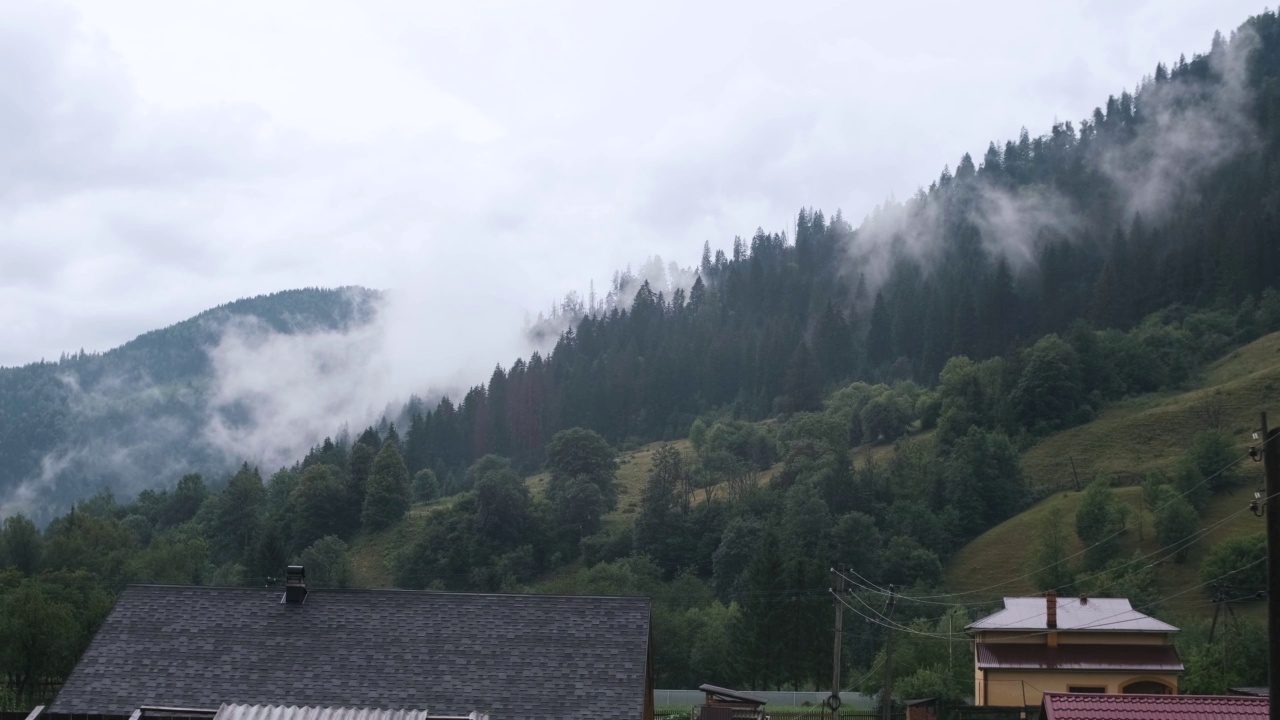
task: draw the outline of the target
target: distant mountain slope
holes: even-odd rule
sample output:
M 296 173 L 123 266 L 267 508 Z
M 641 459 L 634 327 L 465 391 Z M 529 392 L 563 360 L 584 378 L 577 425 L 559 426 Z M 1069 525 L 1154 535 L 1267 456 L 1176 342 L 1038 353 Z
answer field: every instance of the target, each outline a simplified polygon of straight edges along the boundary
M 20 367 L 0 368 L 0 516 L 17 509 L 41 517 L 101 488 L 126 489 L 173 483 L 184 472 L 221 470 L 229 460 L 201 437 L 208 418 L 212 367 L 209 353 L 233 324 L 263 335 L 339 330 L 365 324 L 375 317 L 381 293 L 363 288 L 349 287 L 336 289 L 307 288 L 238 300 L 209 310 L 164 329 L 152 331 L 106 353 L 64 356 L 57 362 L 39 362 Z

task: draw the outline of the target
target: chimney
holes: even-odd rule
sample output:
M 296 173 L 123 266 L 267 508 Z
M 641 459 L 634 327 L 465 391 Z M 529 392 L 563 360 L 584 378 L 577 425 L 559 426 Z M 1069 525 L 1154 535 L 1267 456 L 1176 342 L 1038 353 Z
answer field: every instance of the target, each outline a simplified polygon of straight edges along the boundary
M 1084 594 L 1079 595 L 1079 602 L 1081 606 L 1087 605 L 1088 601 L 1088 597 Z
M 1057 621 L 1057 595 L 1055 590 L 1049 590 L 1046 594 L 1046 624 L 1049 631 L 1046 637 L 1046 643 L 1049 648 L 1056 648 L 1058 644 Z
M 289 604 L 303 604 L 308 593 L 305 583 L 305 571 L 303 565 L 292 565 L 287 567 L 285 593 L 282 602 Z

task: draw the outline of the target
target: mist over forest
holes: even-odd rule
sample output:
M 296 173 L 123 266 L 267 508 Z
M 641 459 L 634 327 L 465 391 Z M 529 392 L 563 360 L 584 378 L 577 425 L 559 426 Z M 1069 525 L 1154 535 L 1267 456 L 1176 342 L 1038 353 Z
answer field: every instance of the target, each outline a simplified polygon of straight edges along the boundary
M 522 359 L 495 357 L 496 368 L 442 367 L 411 339 L 424 309 L 396 306 L 397 292 L 306 290 L 229 304 L 99 356 L 78 354 L 1 372 L 8 398 L 0 442 L 10 448 L 0 479 L 8 507 L 43 517 L 105 487 L 124 497 L 171 483 L 190 470 L 219 476 L 245 460 L 268 469 L 288 466 L 324 437 L 380 421 L 437 420 L 463 441 L 423 452 L 425 465 L 448 477 L 489 451 L 512 457 L 526 471 L 538 467 L 545 442 L 558 427 L 591 426 L 616 443 L 679 437 L 698 414 L 719 407 L 747 420 L 817 407 L 823 390 L 848 379 L 909 380 L 931 386 L 948 357 L 991 358 L 1083 319 L 1099 329 L 1127 329 L 1152 312 L 1172 305 L 1232 307 L 1272 285 L 1277 259 L 1269 234 L 1266 151 L 1274 133 L 1261 74 L 1271 51 L 1255 22 L 1224 38 L 1216 35 L 1209 53 L 1158 65 L 1135 90 L 1110 97 L 1085 117 L 974 150 L 903 202 L 888 200 L 855 227 L 839 213 L 803 208 L 793 229 L 758 233 L 713 253 L 708 242 L 698 267 L 683 268 L 657 258 L 617 274 L 597 298 L 594 283 L 526 321 L 523 334 L 505 344 Z M 440 338 L 432 346 L 466 341 Z
M 293 289 L 228 303 L 100 354 L 79 352 L 0 371 L 0 563 L 52 587 L 89 577 L 93 588 L 47 674 L 65 673 L 117 590 L 129 581 L 269 585 L 289 562 L 304 561 L 320 586 L 349 587 L 361 571 L 401 588 L 642 594 L 653 596 L 659 685 L 819 688 L 830 668 L 828 569 L 837 563 L 869 578 L 867 593 L 889 584 L 927 594 L 945 590 L 945 568 L 966 544 L 1066 486 L 1030 483 L 1022 454 L 1054 433 L 1087 424 L 1119 402 L 1193 388 L 1210 362 L 1280 329 L 1280 17 L 1267 11 L 1214 38 L 1205 51 L 1155 65 L 1140 83 L 1049 127 L 1028 129 L 962 155 L 906 199 L 889 199 L 859 221 L 834 208 L 798 207 L 792 225 L 704 243 L 697 264 L 686 268 L 653 255 L 596 286 L 592 281 L 509 329 L 474 327 L 440 334 L 431 318 L 453 312 L 408 289 Z M 1160 540 L 1188 541 L 1213 501 L 1244 476 L 1212 470 L 1233 455 L 1235 439 L 1216 426 L 1197 436 L 1172 472 L 1114 482 L 1142 486 Z M 1146 611 L 1164 610 L 1155 571 L 1096 539 L 1126 527 L 1105 478 L 1087 491 L 1101 520 L 1077 525 L 1092 552 L 1067 565 L 1063 546 L 1043 545 L 1063 574 L 1034 574 L 1038 589 L 1123 593 Z M 900 668 L 906 693 L 961 699 L 972 679 L 937 670 L 948 646 L 919 641 Z M 962 626 L 992 597 L 904 608 L 901 620 L 936 636 Z M 874 693 L 883 631 L 872 621 L 845 642 L 854 686 Z M 1189 689 L 1252 681 L 1249 644 L 1229 674 L 1189 673 Z M 635 488 L 624 492 L 619 455 L 649 464 Z M 1217 657 L 1203 643 L 1184 649 L 1208 665 Z M 467 346 L 476 345 L 505 355 L 476 358 Z M 1280 396 L 1267 385 L 1257 402 Z

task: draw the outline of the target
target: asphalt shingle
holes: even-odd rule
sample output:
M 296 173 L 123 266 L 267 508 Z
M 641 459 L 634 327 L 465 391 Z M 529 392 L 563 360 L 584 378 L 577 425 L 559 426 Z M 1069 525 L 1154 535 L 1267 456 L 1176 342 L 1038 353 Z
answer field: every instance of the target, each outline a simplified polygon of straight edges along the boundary
M 433 713 L 465 714 L 477 709 L 499 720 L 638 718 L 644 711 L 649 634 L 649 601 L 645 598 L 485 594 L 360 590 L 313 590 L 302 605 L 282 604 L 282 590 L 131 585 L 124 592 L 51 706 L 49 712 L 128 715 L 142 705 L 216 708 L 225 703 L 429 709 Z

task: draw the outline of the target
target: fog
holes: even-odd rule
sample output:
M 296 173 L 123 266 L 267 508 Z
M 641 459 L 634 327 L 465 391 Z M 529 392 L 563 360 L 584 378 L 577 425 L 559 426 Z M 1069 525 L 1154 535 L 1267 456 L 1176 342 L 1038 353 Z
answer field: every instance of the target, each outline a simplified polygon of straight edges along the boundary
M 361 285 L 388 291 L 374 323 L 345 332 L 270 333 L 250 319 L 229 324 L 209 351 L 214 375 L 198 397 L 160 397 L 145 383 L 80 387 L 68 376 L 76 417 L 99 417 L 116 401 L 199 407 L 198 426 L 182 427 L 160 412 L 147 418 L 154 444 L 63 447 L 1 505 L 0 513 L 33 509 L 63 475 L 92 461 L 133 482 L 125 492 L 172 482 L 183 469 L 162 454 L 163 442 L 197 436 L 210 462 L 252 461 L 270 472 L 340 428 L 372 423 L 412 395 L 458 394 L 516 358 L 541 350 L 589 304 L 626 302 L 645 279 L 659 289 L 687 288 L 705 241 L 720 250 L 760 228 L 789 234 L 800 206 L 842 211 L 861 230 L 854 257 L 876 282 L 894 244 L 927 254 L 938 222 L 886 198 L 908 198 L 967 152 L 978 162 L 988 142 L 1046 133 L 1055 121 L 1084 119 L 1109 95 L 1135 89 L 1156 64 L 1206 50 L 1215 28 L 1228 32 L 1262 7 L 1254 3 L 1085 3 L 1064 8 L 992 1 L 953 7 L 837 3 L 660 3 L 626 9 L 589 3 L 505 4 L 162 2 L 0 4 L 0 129 L 10 150 L 0 161 L 0 366 L 18 365 L 81 348 L 100 352 L 229 300 L 296 287 Z M 1179 100 L 1149 89 L 1140 98 L 1160 129 L 1159 141 L 1106 159 L 1105 168 L 1133 211 L 1156 219 L 1196 179 L 1251 142 L 1239 82 L 1228 82 L 1205 115 L 1164 112 Z M 991 249 L 1025 265 L 1043 228 L 1071 238 L 1089 225 L 1069 202 L 1045 189 L 1013 194 L 986 186 L 974 220 Z M 1238 79 L 1239 55 L 1231 54 L 1218 70 Z
M 1194 200 L 1195 188 L 1226 161 L 1257 146 L 1259 133 L 1249 115 L 1250 95 L 1246 85 L 1246 60 L 1259 41 L 1249 28 L 1223 39 L 1221 52 L 1209 53 L 1211 71 L 1221 80 L 1208 91 L 1178 83 L 1155 83 L 1149 75 L 1134 91 L 1133 103 L 1146 121 L 1138 140 L 1121 146 L 1105 146 L 1086 162 L 1110 184 L 1109 193 L 1117 198 L 1117 214 L 1123 227 L 1139 216 L 1145 223 L 1162 224 L 1171 209 Z M 1046 184 L 1020 185 L 1011 189 L 980 175 L 971 187 L 977 198 L 967 219 L 979 230 L 986 253 L 1007 258 L 1013 268 L 1024 270 L 1033 267 L 1041 236 L 1079 240 L 1090 232 L 1108 241 L 1117 227 L 1108 220 L 1090 216 L 1067 195 Z M 850 272 L 865 274 L 871 292 L 886 278 L 896 257 L 907 256 L 929 263 L 941 246 L 943 217 L 938 203 L 926 203 L 919 193 L 904 203 L 890 201 L 872 211 L 847 248 Z M 975 166 L 982 162 L 982 152 L 971 153 Z M 1189 93 L 1209 92 L 1208 97 L 1191 99 Z M 1072 133 L 1082 129 L 1075 123 Z
M 0 365 L 16 365 L 81 349 L 101 351 L 225 301 L 292 287 L 357 285 L 418 293 L 427 304 L 447 299 L 467 330 L 520 321 L 574 290 L 607 285 L 613 272 L 655 254 L 686 267 L 696 264 L 703 242 L 727 249 L 735 235 L 788 230 L 802 205 L 842 211 L 855 224 L 888 197 L 907 198 L 967 151 L 979 157 L 989 141 L 1045 132 L 1054 121 L 1084 118 L 1108 95 L 1132 88 L 1160 62 L 1205 49 L 1214 30 L 1229 31 L 1262 6 L 1256 2 L 1082 4 L 1063 7 L 992 1 L 952 7 L 836 3 L 659 3 L 633 8 L 581 3 L 422 3 L 71 2 L 54 1 L 0 6 L 0 127 L 11 150 L 0 162 Z M 500 359 L 476 332 L 467 332 L 482 372 Z M 452 321 L 423 312 L 424 335 L 444 335 Z

